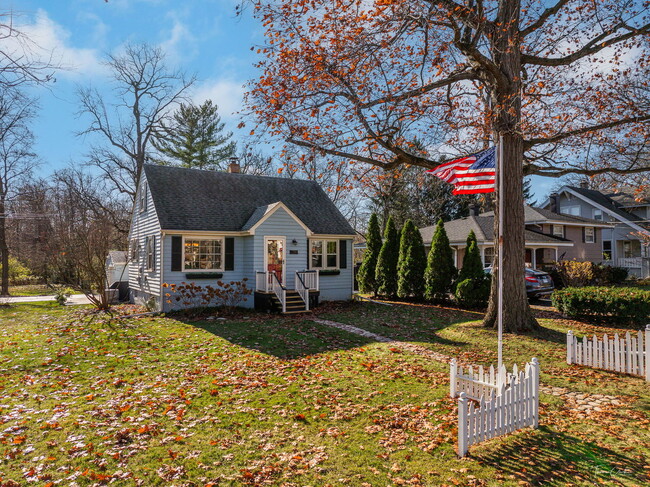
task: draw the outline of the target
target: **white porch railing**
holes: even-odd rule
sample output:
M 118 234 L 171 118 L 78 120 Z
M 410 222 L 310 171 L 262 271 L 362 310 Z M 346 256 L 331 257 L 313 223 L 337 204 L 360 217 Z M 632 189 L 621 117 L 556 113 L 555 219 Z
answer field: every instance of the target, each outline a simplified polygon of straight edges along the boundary
M 265 292 L 272 292 L 272 286 L 273 278 L 270 272 L 258 271 L 256 273 L 256 291 Z
M 316 270 L 306 270 L 304 271 L 296 272 L 296 275 L 300 275 L 306 287 L 311 290 L 319 290 L 319 272 Z
M 286 311 L 286 302 L 287 304 L 286 295 L 286 289 L 280 282 L 275 272 L 270 272 L 272 283 L 272 289 L 273 291 L 280 301 L 282 308 L 282 312 L 285 313 Z
M 305 304 L 305 310 L 308 311 L 309 309 L 309 287 L 307 287 L 304 280 L 302 276 L 305 273 L 296 272 L 295 281 L 295 288 L 301 297 Z
M 643 264 L 643 257 L 626 257 L 613 260 L 609 260 L 603 261 L 603 265 L 608 265 L 625 268 L 641 268 Z

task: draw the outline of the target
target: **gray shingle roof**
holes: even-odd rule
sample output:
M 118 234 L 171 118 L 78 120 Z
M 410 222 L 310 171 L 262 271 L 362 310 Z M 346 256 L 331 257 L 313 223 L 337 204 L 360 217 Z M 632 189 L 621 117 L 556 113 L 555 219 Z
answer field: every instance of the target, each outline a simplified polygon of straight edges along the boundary
M 634 222 L 638 222 L 643 220 L 642 218 L 626 211 L 619 207 L 621 206 L 610 197 L 605 195 L 599 191 L 583 188 L 571 186 L 566 187 L 577 193 L 606 208 L 609 212 L 617 215 L 626 220 Z
M 557 213 L 547 209 L 537 207 L 525 206 L 524 208 L 524 217 L 526 223 L 538 222 L 547 220 L 550 221 L 559 221 L 569 223 L 580 224 L 603 225 L 604 222 L 576 216 Z M 493 216 L 495 212 L 491 211 L 480 214 L 482 216 Z
M 494 239 L 493 224 L 494 226 L 494 215 L 484 215 L 477 216 L 471 216 L 451 221 L 445 223 L 445 230 L 451 244 L 458 244 L 465 243 L 470 230 L 473 230 L 479 243 L 492 243 Z M 550 244 L 571 242 L 570 240 L 542 233 L 527 229 L 525 229 L 524 237 L 527 244 L 536 243 L 546 243 Z M 430 245 L 435 230 L 435 226 L 421 228 L 420 230 L 425 244 Z
M 165 166 L 145 165 L 144 170 L 162 230 L 225 231 L 241 231 L 253 220 L 261 218 L 267 206 L 281 201 L 313 232 L 317 234 L 354 235 L 355 232 L 317 182 L 311 181 L 192 169 Z
M 112 250 L 108 252 L 108 256 L 109 256 L 113 264 L 125 264 L 127 261 L 127 253 L 126 251 L 116 250 Z

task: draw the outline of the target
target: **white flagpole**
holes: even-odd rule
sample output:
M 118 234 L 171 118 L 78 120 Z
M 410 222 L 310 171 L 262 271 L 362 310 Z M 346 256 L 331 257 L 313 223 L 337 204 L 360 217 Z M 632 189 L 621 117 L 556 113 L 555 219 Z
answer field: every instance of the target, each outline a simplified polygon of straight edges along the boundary
M 503 201 L 503 166 L 502 162 L 503 158 L 503 147 L 501 134 L 498 135 L 497 160 L 498 186 L 498 216 L 499 220 L 498 225 L 498 318 L 498 365 L 499 371 L 503 363 L 502 351 L 503 345 L 503 220 L 503 212 L 504 208 Z

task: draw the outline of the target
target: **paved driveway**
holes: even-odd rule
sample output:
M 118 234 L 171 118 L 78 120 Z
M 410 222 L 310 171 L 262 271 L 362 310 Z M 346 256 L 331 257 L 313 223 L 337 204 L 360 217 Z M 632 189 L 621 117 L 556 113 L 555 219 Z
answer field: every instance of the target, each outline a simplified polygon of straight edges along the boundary
M 13 296 L 9 297 L 0 297 L 0 304 L 24 303 L 35 302 L 50 301 L 54 301 L 54 296 Z M 84 294 L 75 294 L 71 295 L 66 303 L 68 305 L 72 305 L 91 304 L 87 298 Z

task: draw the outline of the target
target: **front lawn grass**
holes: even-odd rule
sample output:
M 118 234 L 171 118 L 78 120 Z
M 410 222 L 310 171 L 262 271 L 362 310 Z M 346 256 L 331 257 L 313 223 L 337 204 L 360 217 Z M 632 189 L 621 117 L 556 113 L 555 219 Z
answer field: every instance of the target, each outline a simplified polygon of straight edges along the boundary
M 56 294 L 56 290 L 44 284 L 30 284 L 28 285 L 23 285 L 9 286 L 9 292 L 11 296 L 50 296 Z
M 542 427 L 536 431 L 528 430 L 473 448 L 471 458 L 460 461 L 455 458 L 456 402 L 448 398 L 448 365 L 310 321 L 309 317 L 287 318 L 252 313 L 235 319 L 194 321 L 182 317 L 149 317 L 112 322 L 50 303 L 31 303 L 0 307 L 0 449 L 0 485 L 157 485 L 527 485 L 591 485 L 598 482 L 626 485 L 642 485 L 648 456 L 647 411 L 635 405 L 621 408 L 620 415 L 634 414 L 627 423 L 618 416 L 579 421 L 566 413 L 553 397 L 543 398 Z M 382 334 L 419 342 L 443 352 L 475 353 L 477 361 L 491 358 L 491 345 L 472 338 L 475 315 L 435 308 L 384 307 L 367 303 L 328 312 L 327 317 L 365 327 Z M 532 351 L 522 344 L 521 355 Z

